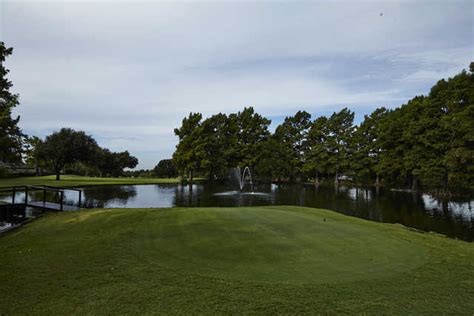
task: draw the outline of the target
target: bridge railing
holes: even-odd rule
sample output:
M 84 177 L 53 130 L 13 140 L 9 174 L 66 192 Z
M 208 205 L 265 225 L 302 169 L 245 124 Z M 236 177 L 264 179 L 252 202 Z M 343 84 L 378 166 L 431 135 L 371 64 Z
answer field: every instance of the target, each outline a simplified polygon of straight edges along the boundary
M 79 209 L 82 205 L 82 190 L 73 188 L 64 188 L 45 185 L 44 186 L 34 185 L 20 185 L 22 186 L 1 187 L 0 192 L 11 192 L 11 205 L 21 204 L 28 205 L 28 201 L 29 195 L 27 194 L 31 191 L 43 191 L 43 196 L 42 200 L 43 204 L 46 204 L 46 193 L 49 191 L 59 193 L 60 197 L 59 204 L 61 212 L 64 208 L 64 194 L 66 190 L 74 191 L 78 192 L 78 204 Z M 18 203 L 16 200 L 16 193 L 24 191 L 25 198 L 23 203 Z M 37 207 L 37 205 L 34 206 Z

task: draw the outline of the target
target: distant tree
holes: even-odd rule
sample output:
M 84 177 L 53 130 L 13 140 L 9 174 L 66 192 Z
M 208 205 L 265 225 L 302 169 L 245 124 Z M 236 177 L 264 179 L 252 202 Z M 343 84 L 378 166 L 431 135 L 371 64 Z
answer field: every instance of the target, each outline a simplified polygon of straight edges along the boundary
M 329 134 L 328 117 L 323 116 L 316 119 L 311 125 L 308 135 L 308 150 L 304 170 L 306 174 L 314 175 L 314 181 L 315 185 L 320 185 L 320 178 L 321 174 L 330 172 L 329 161 L 329 150 L 327 141 L 330 133 Z
M 172 159 L 162 159 L 164 160 L 160 160 L 158 164 L 154 167 L 153 172 L 156 177 L 163 178 L 165 177 L 170 178 L 174 178 L 178 176 L 178 172 L 174 163 Z
M 230 147 L 232 143 L 232 136 L 230 130 L 229 120 L 225 114 L 218 113 L 203 121 L 201 125 L 198 129 L 199 134 L 196 139 L 195 146 L 200 167 L 208 175 L 209 179 L 217 179 L 222 178 L 227 175 L 227 172 L 230 166 L 228 160 Z
M 292 172 L 291 176 L 298 179 L 300 182 L 302 179 L 303 167 L 305 163 L 306 156 L 309 148 L 307 140 L 308 133 L 311 125 L 311 115 L 305 111 L 299 111 L 293 116 L 286 117 L 283 123 L 276 128 L 275 135 L 287 148 L 288 151 L 291 152 L 291 158 L 286 163 L 290 165 Z
M 121 152 L 112 152 L 108 149 L 104 148 L 98 148 L 94 164 L 98 167 L 101 176 L 110 176 L 117 177 L 122 175 L 125 168 L 132 168 L 136 167 L 138 163 L 138 159 L 135 157 L 130 155 L 129 151 Z
M 257 163 L 255 171 L 260 178 L 267 178 L 271 180 L 275 180 L 280 181 L 289 179 L 293 174 L 292 166 L 287 162 L 294 158 L 293 157 L 294 152 L 275 135 L 271 135 L 264 141 L 259 144 L 257 157 Z
M 181 173 L 189 173 L 192 182 L 192 172 L 197 170 L 213 179 L 223 177 L 227 169 L 236 166 L 250 166 L 254 175 L 270 179 L 287 180 L 314 178 L 315 184 L 319 183 L 320 177 L 333 176 L 337 185 L 341 174 L 351 175 L 358 183 L 372 183 L 378 185 L 382 178 L 384 184 L 395 186 L 410 186 L 415 189 L 422 185 L 427 188 L 441 189 L 445 192 L 474 189 L 474 67 L 472 62 L 469 69 L 447 80 L 440 80 L 431 90 L 429 96 L 417 96 L 398 108 L 391 110 L 381 108 L 366 116 L 359 126 L 354 125 L 354 113 L 346 108 L 327 117 L 320 117 L 311 122 L 309 113 L 301 111 L 287 118 L 276 129 L 273 135 L 267 130 L 271 121 L 256 113 L 252 107 L 227 116 L 220 113 L 202 121 L 202 114 L 195 113 L 184 119 L 181 128 L 174 130 L 180 141 L 172 159 Z
M 119 152 L 115 153 L 117 160 L 118 167 L 123 171 L 123 169 L 128 168 L 132 169 L 136 167 L 137 166 L 139 162 L 137 158 L 131 155 L 128 151 L 123 151 L 125 152 Z
M 4 67 L 4 63 L 7 57 L 12 54 L 14 48 L 7 48 L 4 42 L 0 42 L 0 161 L 9 162 L 21 162 L 22 140 L 23 135 L 18 125 L 20 119 L 19 115 L 15 118 L 12 117 L 12 110 L 19 104 L 18 95 L 14 94 L 10 91 L 12 84 L 7 78 L 9 70 Z
M 334 112 L 328 120 L 327 124 L 328 132 L 326 139 L 326 145 L 328 149 L 328 166 L 334 175 L 336 184 L 339 184 L 339 175 L 349 170 L 351 153 L 350 146 L 354 130 L 353 119 L 354 121 L 354 114 L 355 113 L 346 108 L 345 108 L 338 112 Z
M 384 108 L 378 108 L 369 115 L 364 115 L 364 120 L 355 130 L 351 144 L 353 153 L 352 155 L 351 168 L 359 180 L 366 181 L 370 181 L 374 178 L 375 185 L 380 185 L 380 176 L 379 165 L 381 150 L 382 152 L 380 139 L 381 127 L 381 121 L 388 111 Z
M 41 175 L 41 168 L 44 167 L 46 162 L 42 159 L 41 155 L 40 148 L 43 142 L 40 138 L 36 136 L 26 137 L 25 140 L 24 150 L 25 156 L 25 163 L 29 166 L 34 167 L 36 175 Z
M 232 146 L 227 156 L 229 163 L 232 167 L 238 166 L 242 167 L 249 166 L 252 170 L 257 163 L 257 158 L 259 153 L 260 143 L 265 141 L 270 135 L 268 128 L 271 122 L 272 121 L 255 112 L 254 107 L 246 107 L 243 111 L 229 115 L 229 129 L 231 134 L 228 139 Z
M 173 160 L 181 174 L 188 175 L 189 184 L 192 184 L 195 171 L 200 169 L 201 163 L 199 159 L 198 150 L 196 144 L 199 139 L 200 128 L 202 117 L 202 113 L 190 113 L 189 116 L 183 119 L 181 127 L 174 130 L 175 134 L 179 137 L 179 142 L 173 155 Z
M 429 126 L 425 123 L 427 135 L 422 139 L 430 149 L 430 156 L 422 165 L 423 178 L 426 183 L 429 179 L 429 185 L 441 187 L 444 191 L 468 188 L 474 189 L 474 70 L 474 63 L 470 63 L 470 71 L 463 71 L 459 74 L 447 80 L 440 80 L 431 90 L 429 96 L 429 106 L 425 109 L 424 122 L 432 122 Z
M 95 161 L 98 146 L 95 140 L 91 136 L 87 135 L 82 131 L 78 131 L 68 128 L 62 128 L 61 130 L 46 137 L 45 141 L 39 146 L 39 153 L 40 157 L 51 164 L 56 175 L 56 180 L 60 180 L 61 171 L 66 164 L 71 164 L 77 162 L 87 162 Z
M 188 174 L 189 183 L 192 183 L 194 171 L 199 171 L 210 179 L 220 179 L 227 176 L 229 168 L 238 166 L 254 168 L 257 163 L 260 143 L 264 142 L 270 134 L 268 127 L 271 121 L 256 113 L 253 108 L 249 107 L 240 112 L 227 116 L 221 113 L 211 116 L 203 121 L 200 113 L 193 113 L 183 119 L 181 128 L 175 129 L 175 133 L 179 138 L 179 142 L 173 155 L 173 161 L 181 174 Z

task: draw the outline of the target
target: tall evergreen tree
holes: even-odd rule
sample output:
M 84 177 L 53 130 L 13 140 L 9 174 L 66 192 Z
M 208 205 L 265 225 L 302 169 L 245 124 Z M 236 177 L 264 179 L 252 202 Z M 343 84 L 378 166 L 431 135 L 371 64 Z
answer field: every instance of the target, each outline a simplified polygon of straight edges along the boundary
M 305 173 L 314 176 L 315 185 L 319 185 L 321 174 L 325 173 L 329 173 L 329 151 L 327 142 L 329 135 L 328 117 L 322 116 L 314 120 L 308 133 L 308 150 L 306 162 L 304 167 Z
M 4 42 L 0 42 L 0 161 L 7 162 L 17 162 L 21 161 L 22 143 L 22 139 L 23 135 L 18 125 L 20 117 L 12 117 L 12 110 L 19 104 L 18 95 L 12 93 L 10 89 L 12 86 L 12 82 L 8 80 L 7 75 L 10 71 L 4 67 L 4 63 L 7 57 L 12 54 L 14 48 L 7 48 Z
M 380 159 L 381 147 L 380 141 L 381 119 L 386 115 L 387 111 L 385 108 L 378 108 L 369 115 L 365 115 L 363 121 L 356 129 L 351 143 L 352 147 L 351 168 L 359 181 L 366 182 L 373 182 L 377 185 L 380 185 L 380 171 L 378 167 Z
M 326 141 L 328 149 L 328 164 L 335 178 L 335 184 L 339 184 L 339 175 L 349 170 L 350 162 L 350 154 L 351 156 L 350 145 L 354 130 L 353 122 L 355 113 L 346 108 L 345 108 L 340 111 L 332 114 L 328 121 L 328 135 Z
M 210 179 L 219 179 L 227 175 L 228 169 L 231 167 L 227 159 L 228 157 L 228 151 L 231 144 L 230 135 L 228 131 L 229 127 L 227 115 L 219 113 L 203 121 L 199 128 L 200 130 L 199 137 L 196 142 L 196 146 L 197 158 L 199 159 L 201 168 L 206 172 Z
M 190 113 L 189 116 L 183 119 L 181 127 L 174 130 L 179 139 L 179 142 L 173 155 L 173 160 L 181 174 L 188 175 L 188 179 L 190 184 L 193 182 L 194 172 L 200 168 L 200 163 L 196 144 L 199 137 L 200 128 L 202 117 L 202 113 Z
M 230 160 L 233 160 L 232 164 L 242 167 L 248 166 L 252 169 L 257 163 L 257 159 L 259 152 L 259 144 L 267 139 L 270 134 L 268 128 L 271 122 L 270 120 L 255 112 L 254 107 L 246 107 L 243 111 L 229 115 L 229 123 L 233 128 L 231 132 L 233 133 L 232 138 L 233 136 L 232 142 L 234 147 L 233 156 L 229 154 L 228 156 Z
M 292 177 L 302 180 L 303 168 L 308 150 L 307 136 L 311 125 L 311 115 L 305 111 L 299 111 L 293 116 L 286 117 L 283 123 L 276 128 L 275 135 L 279 141 L 283 143 L 287 148 L 288 152 L 291 152 L 291 159 L 286 162 L 290 165 L 292 172 Z

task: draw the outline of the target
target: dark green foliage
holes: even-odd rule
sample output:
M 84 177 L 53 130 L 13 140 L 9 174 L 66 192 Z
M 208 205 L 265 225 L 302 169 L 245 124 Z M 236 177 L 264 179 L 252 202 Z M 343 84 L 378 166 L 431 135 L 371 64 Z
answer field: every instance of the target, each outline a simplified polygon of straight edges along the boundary
M 58 132 L 56 132 L 46 137 L 45 141 L 39 146 L 39 154 L 43 160 L 49 161 L 56 175 L 57 180 L 59 180 L 61 171 L 66 164 L 72 164 L 77 162 L 94 163 L 98 150 L 98 146 L 95 140 L 90 136 L 81 131 L 76 131 L 69 128 L 63 128 Z
M 271 136 L 267 129 L 270 121 L 254 112 L 253 108 L 246 108 L 241 112 L 227 116 L 223 114 L 215 115 L 201 122 L 202 116 L 194 113 L 183 120 L 182 128 L 174 130 L 180 139 L 173 159 L 182 173 L 199 170 L 210 178 L 222 178 L 228 169 L 237 166 L 250 166 L 256 178 L 282 181 L 301 180 L 313 180 L 317 185 L 322 178 L 333 178 L 338 185 L 340 176 L 344 175 L 360 184 L 409 187 L 415 190 L 420 187 L 439 190 L 445 193 L 457 191 L 473 191 L 474 180 L 474 63 L 470 64 L 470 72 L 464 71 L 452 78 L 439 81 L 431 90 L 428 96 L 417 96 L 395 110 L 380 108 L 366 116 L 359 126 L 354 125 L 354 113 L 346 108 L 327 117 L 318 117 L 312 123 L 310 114 L 299 110 L 294 116 L 286 117 Z
M 386 108 L 379 108 L 369 115 L 366 115 L 363 122 L 355 130 L 351 144 L 353 153 L 351 167 L 358 182 L 368 184 L 380 184 L 379 176 L 381 173 L 379 169 L 381 149 L 381 139 L 380 141 L 381 127 L 380 125 L 383 118 L 387 113 Z
M 94 165 L 97 166 L 100 172 L 100 176 L 111 176 L 116 177 L 122 175 L 124 168 L 132 168 L 136 167 L 138 163 L 138 159 L 135 157 L 130 155 L 129 151 L 121 152 L 112 152 L 108 149 L 104 148 L 99 148 Z
M 41 175 L 41 169 L 46 167 L 47 162 L 43 158 L 42 160 L 40 149 L 43 142 L 40 138 L 36 136 L 26 137 L 25 140 L 24 150 L 25 156 L 25 163 L 29 166 L 34 167 L 36 171 L 36 175 Z
M 233 168 L 238 165 L 241 167 L 248 166 L 252 168 L 257 164 L 257 157 L 259 153 L 260 144 L 266 140 L 270 134 L 267 127 L 270 125 L 271 121 L 256 113 L 252 107 L 247 107 L 241 112 L 229 115 L 229 123 L 232 127 L 231 134 L 231 140 L 236 140 L 235 149 L 230 149 L 229 151 L 228 160 Z
M 174 163 L 172 159 L 163 159 L 157 164 L 153 170 L 154 175 L 159 178 L 175 178 L 178 176 L 178 172 Z
M 284 122 L 278 126 L 275 132 L 275 137 L 278 142 L 285 147 L 286 159 L 285 163 L 289 165 L 288 167 L 291 171 L 289 174 L 290 178 L 300 181 L 302 180 L 303 169 L 308 151 L 309 147 L 308 138 L 308 134 L 311 124 L 311 115 L 305 111 L 298 111 L 294 116 L 285 118 Z
M 173 159 L 180 172 L 184 174 L 188 173 L 190 183 L 192 183 L 195 170 L 199 170 L 201 163 L 197 150 L 197 144 L 199 137 L 200 130 L 199 129 L 203 115 L 199 113 L 190 113 L 188 117 L 183 119 L 181 127 L 174 130 L 175 134 L 179 137 L 179 142 L 173 155 Z
M 339 112 L 332 114 L 327 123 L 327 130 L 328 134 L 326 138 L 326 142 L 328 157 L 327 163 L 329 172 L 335 175 L 335 182 L 338 183 L 338 176 L 343 173 L 350 172 L 351 139 L 355 128 L 353 124 L 354 116 L 354 112 L 352 112 L 346 108 L 345 108 Z
M 43 141 L 37 138 L 29 142 L 35 145 L 30 151 L 28 160 L 44 163 L 53 170 L 56 176 L 59 181 L 61 172 L 66 167 L 69 172 L 82 175 L 90 175 L 111 176 L 116 177 L 122 175 L 124 168 L 133 168 L 137 166 L 139 160 L 127 151 L 121 152 L 112 152 L 108 149 L 99 147 L 97 143 L 92 136 L 86 134 L 82 131 L 78 131 L 68 128 L 64 128 L 50 135 Z
M 389 112 L 382 119 L 380 125 L 380 144 L 382 149 L 379 163 L 377 167 L 387 182 L 393 185 L 405 185 L 415 189 L 421 186 L 440 189 L 445 193 L 454 191 L 473 190 L 474 174 L 474 73 L 464 71 L 449 80 L 440 80 L 431 90 L 429 96 L 418 96 L 399 108 Z
M 293 149 L 285 144 L 275 135 L 271 135 L 266 141 L 260 143 L 257 157 L 257 164 L 254 172 L 261 178 L 268 178 L 266 179 L 281 181 L 292 177 L 294 171 L 290 163 L 287 162 L 294 160 Z
M 181 128 L 175 129 L 175 133 L 180 139 L 173 156 L 173 160 L 182 176 L 188 176 L 188 180 L 192 183 L 194 173 L 198 172 L 206 176 L 210 179 L 221 179 L 227 175 L 229 169 L 238 166 L 249 166 L 253 169 L 256 165 L 261 143 L 265 141 L 270 134 L 268 130 L 269 120 L 254 112 L 253 108 L 249 107 L 236 114 L 227 115 L 219 113 L 208 118 L 203 121 L 200 113 L 190 113 L 188 117 L 183 119 Z
M 314 176 L 315 184 L 319 184 L 321 174 L 325 173 L 329 173 L 329 153 L 327 149 L 327 140 L 329 135 L 328 122 L 328 118 L 323 116 L 316 119 L 312 124 L 309 131 L 308 136 L 309 150 L 308 148 L 307 160 L 304 166 L 305 173 L 311 178 Z
M 4 67 L 4 63 L 7 57 L 12 54 L 13 50 L 12 48 L 7 48 L 4 42 L 0 42 L 0 161 L 7 162 L 18 162 L 21 160 L 22 144 L 22 139 L 23 135 L 18 125 L 20 117 L 12 118 L 12 110 L 19 104 L 18 95 L 14 94 L 10 91 L 12 84 L 6 77 L 9 71 L 9 70 Z

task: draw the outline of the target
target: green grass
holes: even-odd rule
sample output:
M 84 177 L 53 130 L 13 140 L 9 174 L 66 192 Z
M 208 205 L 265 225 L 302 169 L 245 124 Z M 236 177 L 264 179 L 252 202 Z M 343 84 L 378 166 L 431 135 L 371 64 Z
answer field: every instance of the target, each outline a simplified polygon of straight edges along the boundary
M 292 313 L 440 314 L 445 313 L 473 315 L 474 311 L 474 245 L 435 234 L 414 232 L 400 225 L 375 223 L 324 210 L 285 206 L 276 207 L 141 209 L 99 210 L 50 214 L 0 238 L 0 314 L 165 314 Z
M 62 175 L 60 181 L 56 181 L 54 176 L 27 177 L 9 178 L 0 179 L 0 187 L 27 185 L 47 185 L 61 187 L 76 187 L 83 186 L 106 185 L 121 185 L 146 184 L 180 183 L 177 178 L 168 179 L 152 178 L 112 178 L 90 177 L 70 175 Z

